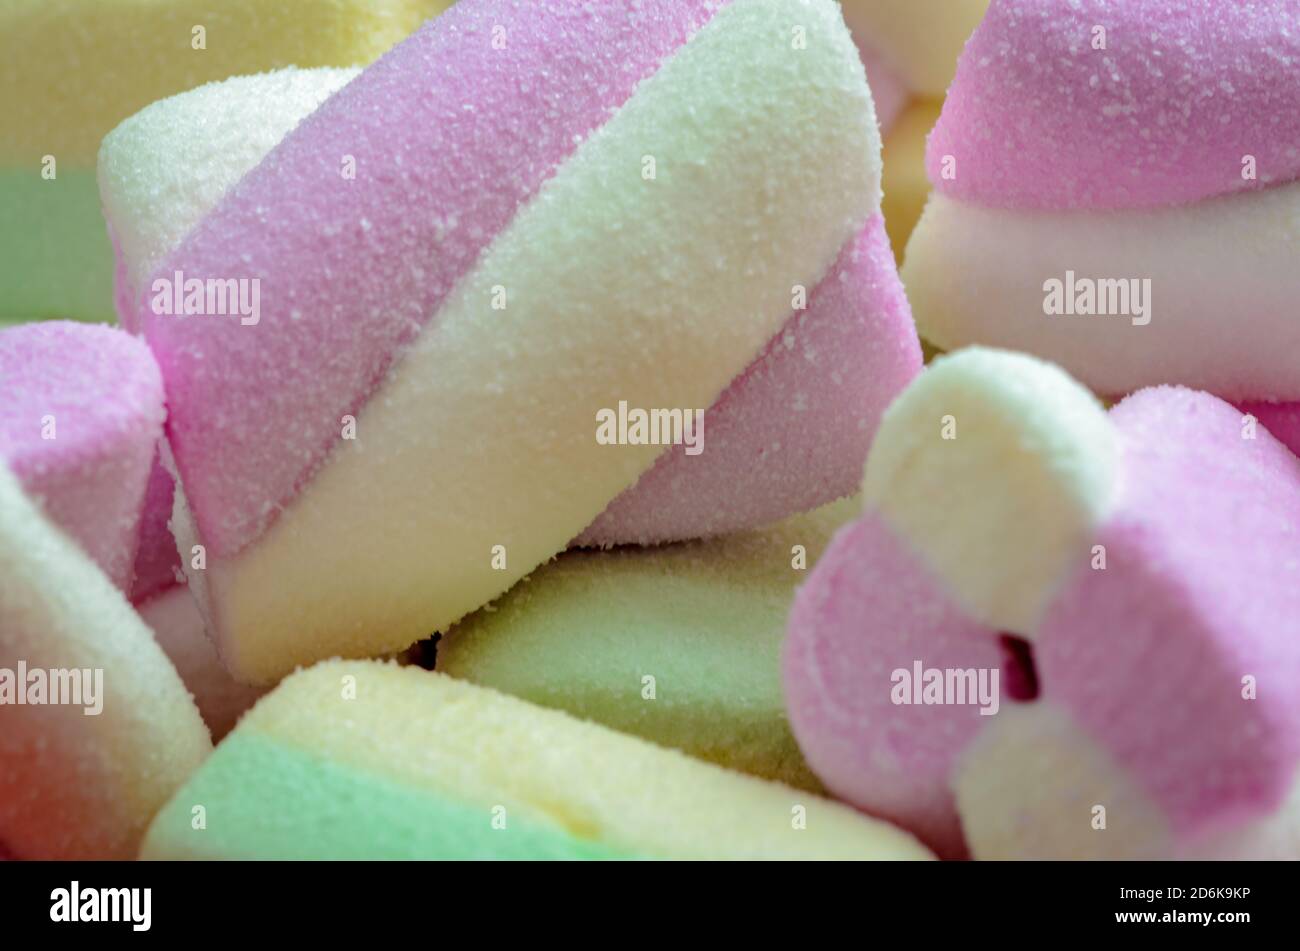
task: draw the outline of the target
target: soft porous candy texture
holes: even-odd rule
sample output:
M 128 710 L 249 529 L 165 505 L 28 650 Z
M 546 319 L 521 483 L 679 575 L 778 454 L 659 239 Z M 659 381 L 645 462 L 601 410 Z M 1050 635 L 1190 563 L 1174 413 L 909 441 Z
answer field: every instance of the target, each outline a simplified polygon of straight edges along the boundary
M 128 329 L 137 330 L 143 281 L 214 205 L 307 115 L 360 72 L 356 69 L 288 69 L 270 73 L 226 79 L 156 102 L 124 121 L 106 137 L 99 150 L 98 181 L 117 257 L 116 295 L 119 318 Z
M 324 68 L 306 70 L 292 68 L 212 83 L 150 105 L 109 133 L 99 149 L 98 183 L 116 256 L 115 294 L 120 322 L 130 330 L 139 331 L 138 311 L 145 278 L 237 181 L 261 160 L 303 118 L 360 70 Z M 140 602 L 176 584 L 180 562 L 169 523 L 173 510 L 174 479 L 159 462 L 150 477 L 132 600 Z
M 968 46 L 928 147 L 928 170 L 937 188 L 907 248 L 903 273 L 921 336 L 947 350 L 977 343 L 1023 350 L 1060 363 L 1093 389 L 1113 398 L 1158 383 L 1186 385 L 1232 400 L 1300 401 L 1294 355 L 1300 348 L 1296 303 L 1300 293 L 1300 97 L 1300 0 L 1240 4 L 1201 0 L 1140 0 L 1117 7 L 1099 0 L 996 1 Z M 1064 316 L 1048 303 L 1053 281 L 1064 283 L 1076 278 Z M 1079 282 L 1097 283 L 1101 302 L 1075 315 Z M 1144 294 L 1142 309 L 1116 295 L 1121 285 Z M 1105 49 L 1094 49 L 1094 31 L 1105 27 Z
M 1129 0 L 1120 6 L 1103 0 L 996 0 L 967 46 L 929 149 L 930 178 L 945 195 L 986 206 L 1047 209 L 1120 209 L 1182 204 L 1228 193 L 1287 182 L 1300 177 L 1300 2 L 1293 0 L 1229 3 L 1218 0 Z M 944 179 L 940 164 L 948 154 L 957 158 L 957 176 Z M 1243 179 L 1243 157 L 1256 158 L 1258 179 Z M 1105 27 L 1105 49 L 1093 49 L 1094 29 Z
M 0 838 L 16 857 L 46 859 L 122 859 L 134 857 L 148 821 L 211 750 L 209 735 L 180 678 L 124 597 L 74 543 L 42 517 L 8 469 L 0 463 L 0 669 L 16 672 L 21 661 L 29 669 L 102 669 L 102 711 L 87 717 L 83 705 L 6 705 L 0 709 Z
M 880 411 L 920 368 L 920 356 L 906 300 L 879 215 L 844 247 L 836 264 L 818 286 L 805 288 L 807 303 L 706 412 L 707 453 L 691 458 L 680 445 L 662 454 L 652 469 L 625 492 L 575 541 L 578 545 L 644 544 L 715 535 L 768 522 L 854 491 Z M 100 181 L 110 227 L 117 235 L 119 312 L 124 323 L 134 324 L 143 279 L 220 198 L 324 98 L 355 75 L 353 71 L 319 69 L 242 77 L 207 86 L 152 105 L 109 134 L 101 150 Z
M 0 145 L 0 311 L 9 316 L 112 320 L 112 250 L 105 233 L 94 179 L 95 154 L 104 135 L 123 119 L 156 100 L 228 76 L 288 66 L 340 66 L 366 64 L 447 6 L 446 0 L 96 0 L 9 0 L 0 7 L 0 126 L 7 131 Z M 55 179 L 41 177 L 46 155 L 57 160 Z M 205 27 L 204 49 L 193 49 L 195 26 Z
M 144 314 L 145 328 L 168 383 L 170 437 L 183 487 L 181 549 L 204 543 L 209 567 L 192 579 L 226 660 L 240 676 L 267 681 L 312 658 L 398 649 L 480 606 L 576 537 L 660 456 L 660 446 L 599 446 L 594 437 L 597 410 L 618 406 L 707 409 L 785 325 L 819 324 L 814 313 L 790 315 L 796 285 L 831 303 L 843 296 L 817 286 L 838 262 L 874 268 L 877 258 L 847 252 L 879 208 L 878 137 L 862 67 L 834 4 L 788 0 L 560 7 L 472 0 L 458 5 L 326 101 L 235 186 L 154 273 L 261 279 L 261 322 Z M 884 367 L 906 367 L 909 330 L 898 332 L 897 296 L 885 297 Z M 848 470 L 852 451 L 818 477 L 825 485 Z M 760 494 L 747 518 L 782 516 Z M 808 48 L 796 50 L 786 38 L 796 21 L 806 29 Z M 789 486 L 794 455 L 769 481 Z M 811 384 L 801 389 L 835 395 L 858 390 Z M 355 180 L 340 174 L 344 155 L 356 158 Z M 493 570 L 496 545 L 507 553 L 507 569 Z M 364 498 L 383 498 L 383 525 Z M 347 417 L 356 417 L 356 439 L 342 439 Z M 797 333 L 789 360 L 808 359 Z
M 885 143 L 883 151 L 885 166 L 883 211 L 893 248 L 900 259 L 910 234 L 923 209 L 930 187 L 925 171 L 925 141 L 939 114 L 939 109 L 966 40 L 984 15 L 989 0 L 842 0 L 845 18 L 859 47 L 865 65 Z
M 682 445 L 671 447 L 637 483 L 618 497 L 576 541 L 578 545 L 648 544 L 717 535 L 764 524 L 855 492 L 865 457 L 885 407 L 921 369 L 921 352 L 882 218 L 878 214 L 842 251 L 832 271 L 809 294 L 807 309 L 796 313 L 751 364 L 705 413 L 705 452 L 690 457 Z
M 211 759 L 157 816 L 141 852 L 144 858 L 837 858 L 922 859 L 928 854 L 904 833 L 817 796 L 732 773 L 634 738 L 435 673 L 376 662 L 329 662 L 291 676 L 249 713 Z M 207 829 L 193 830 L 190 809 L 200 801 L 207 807 Z M 806 809 L 807 828 L 793 827 L 794 807 Z
M 174 585 L 137 604 L 137 611 L 177 671 L 196 704 L 215 741 L 219 741 L 232 729 L 239 718 L 266 691 L 237 683 L 222 664 L 214 646 L 206 634 L 201 616 L 188 589 L 182 585 Z
M 500 600 L 452 628 L 437 644 L 437 670 L 675 748 L 730 768 L 806 788 L 817 788 L 789 731 L 780 679 L 779 653 L 794 589 L 817 559 L 835 529 L 859 510 L 858 500 L 844 500 L 765 529 L 705 542 L 600 553 L 570 552 L 535 572 Z
M 1117 397 L 1146 385 L 1181 384 L 1201 388 L 1227 399 L 1300 400 L 1295 354 L 1300 351 L 1300 328 L 1295 301 L 1300 298 L 1300 182 L 1256 192 L 1222 197 L 1174 208 L 1120 212 L 1021 211 L 981 207 L 934 193 L 908 245 L 902 273 L 921 335 L 942 348 L 953 349 L 974 343 L 1021 349 L 1061 363 L 1094 391 Z M 1123 281 L 1132 300 L 1132 280 L 1151 282 L 1138 285 L 1147 313 L 1081 316 L 1045 314 L 1048 280 L 1066 282 L 1068 271 L 1087 281 Z
M 985 14 L 990 0 L 842 0 L 845 18 L 868 60 L 877 56 L 902 78 L 913 94 L 921 98 L 938 99 L 943 97 L 953 76 L 959 56 L 967 39 Z
M 796 599 L 784 657 L 791 721 L 809 763 L 834 793 L 916 831 L 942 854 L 995 858 L 1300 856 L 1300 800 L 1295 787 L 1300 755 L 1300 462 L 1264 430 L 1246 440 L 1239 411 L 1212 396 L 1179 388 L 1156 388 L 1126 399 L 1106 416 L 1119 449 L 1109 502 L 1074 548 L 1073 564 L 1058 565 L 1050 601 L 1027 629 L 983 624 L 967 609 L 954 568 L 931 555 L 945 542 L 976 555 L 966 543 L 978 514 L 959 498 L 945 516 L 919 528 L 872 509 L 837 537 Z M 1055 473 L 1064 482 L 1100 443 L 1066 413 L 1072 382 L 1051 373 L 1024 374 L 1023 358 L 970 350 L 937 362 L 938 382 L 918 382 L 890 411 L 867 468 L 901 436 L 893 420 L 918 420 L 910 434 L 917 471 L 938 479 L 953 451 L 978 461 L 981 427 L 961 429 L 962 421 L 986 415 L 1018 387 L 1038 394 L 1037 414 L 1025 414 L 1022 450 L 1003 454 L 1002 468 L 971 465 L 946 477 L 970 482 L 962 491 L 1007 511 L 1005 532 L 986 536 L 978 557 L 993 564 L 1012 563 L 1024 545 L 1023 533 L 1050 529 L 1051 514 L 1013 508 L 1026 472 Z M 1001 669 L 999 712 L 983 717 L 976 705 L 905 705 L 893 703 L 891 673 L 920 661 L 925 668 Z M 958 437 L 945 446 L 935 421 L 946 411 L 957 419 Z M 1028 640 L 1027 654 L 1008 651 L 1002 633 Z M 1045 444 L 1035 433 L 1054 418 L 1059 439 Z M 1094 829 L 1095 806 L 1106 808 L 1106 829 Z M 1003 360 L 1002 379 L 989 371 Z
M 131 587 L 147 481 L 165 415 L 161 377 L 145 344 L 118 330 L 62 321 L 11 328 L 0 333 L 0 455 L 48 517 L 78 542 L 119 588 Z

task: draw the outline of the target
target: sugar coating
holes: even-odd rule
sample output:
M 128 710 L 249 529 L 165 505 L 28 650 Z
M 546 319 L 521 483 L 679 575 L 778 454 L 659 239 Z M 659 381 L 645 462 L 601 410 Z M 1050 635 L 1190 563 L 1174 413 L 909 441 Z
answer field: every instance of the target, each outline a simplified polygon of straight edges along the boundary
M 963 54 L 940 121 L 930 140 L 927 163 L 931 179 L 945 195 L 986 206 L 1025 209 L 1119 209 L 1181 204 L 1292 181 L 1300 175 L 1300 0 L 1227 3 L 1216 0 L 1130 0 L 1118 6 L 1105 0 L 995 0 Z M 1247 156 L 1255 161 L 1255 178 L 1242 174 Z M 956 161 L 956 176 L 942 174 L 948 156 Z M 1105 29 L 1105 49 L 1094 48 L 1100 27 Z
M 470 0 L 419 30 L 322 105 L 233 190 L 155 273 L 164 277 L 179 269 L 195 276 L 260 279 L 263 314 L 255 328 L 230 319 L 177 320 L 143 311 L 145 332 L 163 368 L 172 416 L 168 429 L 192 512 L 211 554 L 234 553 L 256 538 L 311 476 L 339 435 L 341 417 L 357 414 L 398 353 L 429 322 L 487 245 L 565 159 L 631 95 L 631 91 L 707 19 L 716 3 L 643 0 L 629 7 L 571 3 L 549 8 L 516 0 Z M 355 159 L 356 178 L 344 177 L 342 162 Z M 506 43 L 493 43 L 494 29 L 505 30 Z
M 876 215 L 843 249 L 830 273 L 808 293 L 806 310 L 796 311 L 750 367 L 740 375 L 705 413 L 705 451 L 692 457 L 681 444 L 668 450 L 577 539 L 579 545 L 648 544 L 715 535 L 761 525 L 855 492 L 882 411 L 921 369 L 920 348 L 881 216 Z
M 47 516 L 77 541 L 121 589 L 131 586 L 147 480 L 165 415 L 161 377 L 147 346 L 117 329 L 61 321 L 15 327 L 0 333 L 0 455 Z
M 984 15 L 990 0 L 842 0 L 845 18 L 867 60 L 877 56 L 902 78 L 915 96 L 941 100 L 953 77 L 963 46 Z
M 793 0 L 750 0 L 724 9 L 671 58 L 567 161 L 494 241 L 356 417 L 356 439 L 341 439 L 336 425 L 330 459 L 255 543 L 231 558 L 209 544 L 207 568 L 193 578 L 226 664 L 241 678 L 267 683 L 310 660 L 399 650 L 480 607 L 562 549 L 655 460 L 661 446 L 598 444 L 596 414 L 623 401 L 640 407 L 708 407 L 753 360 L 789 317 L 794 284 L 816 287 L 848 240 L 878 209 L 877 132 L 862 65 L 832 3 L 795 4 L 810 37 L 807 51 L 774 40 L 790 21 Z M 169 429 L 199 541 L 206 541 L 201 507 L 191 496 L 187 465 L 214 448 L 186 444 Z M 232 198 L 366 77 L 365 73 L 315 112 L 232 193 Z M 657 142 L 659 177 L 642 178 L 647 142 Z M 509 305 L 498 309 L 491 302 L 508 284 Z M 721 94 L 743 78 L 746 95 Z M 368 499 L 383 498 L 382 524 Z M 192 408 L 207 414 L 215 401 L 207 398 Z M 264 455 L 279 443 L 251 447 Z M 815 162 L 818 176 L 800 173 Z
M 223 836 L 240 833 L 212 824 L 200 835 L 190 829 L 188 804 L 197 801 L 194 786 L 210 788 L 220 779 L 226 798 L 255 803 L 287 825 L 295 823 L 294 812 L 281 806 L 290 785 L 257 778 L 274 774 L 278 749 L 330 765 L 310 776 L 317 788 L 290 793 L 294 802 L 310 799 L 334 802 L 315 832 L 336 841 L 348 838 L 353 817 L 366 812 L 368 795 L 339 796 L 330 788 L 347 773 L 353 788 L 381 784 L 388 803 L 396 785 L 429 823 L 453 813 L 446 835 L 453 842 L 474 836 L 467 823 L 491 829 L 494 815 L 506 817 L 500 836 L 568 836 L 579 844 L 622 854 L 670 858 L 924 858 L 928 854 L 907 835 L 815 795 L 737 774 L 643 741 L 435 673 L 383 663 L 335 661 L 292 675 L 247 714 L 227 742 L 233 745 L 255 740 L 272 746 L 259 764 L 250 756 L 215 759 L 159 815 L 144 846 L 144 857 L 183 853 L 198 836 L 207 855 L 230 854 L 220 846 Z M 806 809 L 807 828 L 795 829 L 792 818 L 795 805 Z M 275 799 L 260 798 L 269 787 L 281 791 Z M 291 848 L 299 837 L 283 834 L 282 839 Z M 213 775 L 228 768 L 240 770 L 223 778 Z
M 1117 405 L 1109 415 L 1123 442 L 1123 477 L 1114 510 L 1094 539 L 1107 550 L 1107 571 L 1081 570 L 1040 627 L 1039 666 L 1046 690 L 1052 690 L 1086 732 L 1100 741 L 1156 802 L 1177 835 L 1191 837 L 1224 823 L 1271 812 L 1285 800 L 1300 760 L 1300 598 L 1300 461 L 1266 433 L 1243 440 L 1240 412 L 1212 396 L 1178 387 L 1147 388 Z M 1242 700 L 1243 675 L 1259 680 L 1258 700 Z
M 16 857 L 38 859 L 125 859 L 134 857 L 145 828 L 156 812 L 212 749 L 208 732 L 178 675 L 122 594 L 73 542 L 41 516 L 8 469 L 0 463 L 0 669 L 76 669 L 102 669 L 102 712 L 90 717 L 77 705 L 5 705 L 0 733 L 0 838 Z
M 437 644 L 437 670 L 672 747 L 736 770 L 806 788 L 819 788 L 800 756 L 787 722 L 779 671 L 779 651 L 794 590 L 816 562 L 834 530 L 858 512 L 861 503 L 850 498 L 769 527 L 709 541 L 645 549 L 623 548 L 604 553 L 570 552 L 533 573 L 500 600 L 452 628 Z
M 795 312 L 769 346 L 706 412 L 709 452 L 698 460 L 687 457 L 681 447 L 667 454 L 580 537 L 578 544 L 646 543 L 703 536 L 769 522 L 793 511 L 811 508 L 854 490 L 880 410 L 919 368 L 919 354 L 904 294 L 878 216 L 846 245 L 835 267 L 816 288 L 805 288 L 807 309 Z M 100 178 L 109 225 L 118 235 L 119 311 L 125 323 L 137 317 L 127 301 L 137 297 L 132 287 L 223 195 L 328 94 L 354 75 L 353 71 L 319 69 L 241 77 L 197 89 L 150 106 L 109 135 L 101 150 Z M 173 160 L 177 147 L 190 154 L 184 163 Z M 806 425 L 812 415 L 824 420 L 821 426 Z
M 252 706 L 266 690 L 237 683 L 222 664 L 214 646 L 207 635 L 202 618 L 189 591 L 184 585 L 174 584 L 138 602 L 136 606 L 141 619 L 153 633 L 155 639 L 174 666 L 194 700 L 215 742 L 220 741 L 234 726 L 242 714 Z
M 1300 296 L 1300 181 L 1257 192 L 1219 197 L 1180 207 L 1101 212 L 1026 211 L 983 207 L 935 192 L 912 236 L 901 271 L 922 337 L 949 350 L 975 344 L 1022 350 L 1059 363 L 1098 393 L 1117 397 L 1152 384 L 1180 384 L 1203 389 L 1227 399 L 1300 400 L 1295 354 L 1300 351 L 1300 323 L 1295 302 Z M 1058 281 L 1072 304 L 1077 296 L 1064 289 L 1070 271 L 1081 282 L 1122 281 L 1122 297 L 1094 283 L 1107 314 L 1049 316 L 1045 312 L 1047 281 Z
M 926 667 L 1000 668 L 996 638 L 963 611 L 939 579 L 875 513 L 869 513 L 840 531 L 798 592 L 791 611 L 782 661 L 790 723 L 805 757 L 830 794 L 912 831 L 945 860 L 968 856 L 949 781 L 957 755 L 979 734 L 984 720 L 975 706 L 944 705 L 900 707 L 891 703 L 892 672 L 900 668 L 910 672 L 918 658 Z
M 1091 533 L 1107 515 L 1115 490 L 1118 448 L 1110 422 L 1096 398 L 1057 367 L 1024 355 L 975 347 L 937 360 L 888 410 L 865 467 L 864 499 L 939 577 L 971 616 L 993 627 L 1024 632 L 1035 628 Z
M 534 861 L 650 858 L 620 851 L 581 839 L 554 824 L 502 813 L 505 825 L 494 825 L 494 815 L 449 799 L 432 798 L 421 789 L 355 770 L 257 735 L 238 734 L 220 745 L 205 769 L 158 816 L 142 849 L 143 860 L 525 860 Z M 191 829 L 192 803 L 203 803 L 213 817 L 203 836 Z
M 1007 630 L 980 624 L 905 538 L 872 511 L 838 537 L 797 599 L 786 645 L 785 670 L 793 727 L 810 764 L 833 792 L 916 831 L 942 854 L 998 858 L 1298 856 L 1300 849 L 1295 781 L 1300 768 L 1300 703 L 1292 686 L 1300 680 L 1300 535 L 1300 462 L 1266 431 L 1243 440 L 1241 412 L 1211 395 L 1165 386 L 1143 390 L 1107 414 L 1119 445 L 1116 491 L 1106 515 L 1080 546 L 1055 596 L 1033 629 Z M 1004 684 L 1020 668 L 996 647 L 1003 631 L 1031 640 L 1038 689 L 1032 700 L 1003 690 L 998 714 L 984 718 L 971 706 L 900 706 L 889 701 L 889 672 L 920 659 L 927 668 L 1001 668 Z M 989 499 L 1013 492 L 1011 475 L 970 471 Z M 1019 533 L 1007 531 L 983 553 L 988 561 L 1010 558 Z M 1104 802 L 1114 837 L 1091 835 L 1090 809 Z M 1048 405 L 1050 377 L 1042 376 L 1040 398 Z
M 274 72 L 226 79 L 151 104 L 107 134 L 99 149 L 98 184 L 117 259 L 116 295 L 119 318 L 127 329 L 137 331 L 142 282 L 234 184 L 324 100 L 357 75 L 360 70 L 324 68 L 305 70 L 290 68 Z

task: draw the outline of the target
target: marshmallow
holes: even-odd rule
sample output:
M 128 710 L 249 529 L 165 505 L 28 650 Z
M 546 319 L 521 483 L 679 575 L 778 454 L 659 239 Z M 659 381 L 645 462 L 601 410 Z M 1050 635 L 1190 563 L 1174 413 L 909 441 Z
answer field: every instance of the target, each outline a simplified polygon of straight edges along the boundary
M 1184 384 L 1231 400 L 1300 401 L 1295 355 L 1300 349 L 1300 271 L 1300 94 L 1300 2 L 1269 0 L 1245 8 L 1203 0 L 1136 0 L 1119 8 L 1102 0 L 995 2 L 967 47 L 928 149 L 928 172 L 937 190 L 910 240 L 903 272 L 921 335 L 943 349 L 975 343 L 1024 350 L 1058 362 L 1093 390 L 1112 397 L 1157 384 Z
M 798 858 L 917 859 L 929 856 L 909 835 L 814 795 L 724 770 L 634 738 L 435 673 L 383 663 L 333 661 L 293 675 L 257 704 L 204 766 L 157 816 L 142 847 L 142 858 L 440 858 Z M 206 807 L 206 828 L 195 830 L 191 811 L 197 803 Z
M 1261 427 L 1251 434 L 1238 410 L 1208 394 L 1168 387 L 1143 390 L 1106 412 L 1083 388 L 1057 369 L 1027 356 L 975 349 L 938 360 L 890 409 L 867 464 L 864 517 L 838 535 L 795 600 L 783 659 L 792 726 L 810 765 L 834 794 L 912 830 L 942 855 L 984 858 L 1300 858 L 1300 689 L 1300 462 Z
M 148 477 L 165 415 L 160 371 L 144 343 L 118 330 L 65 321 L 14 327 L 0 333 L 0 455 L 45 515 L 80 545 L 120 589 L 131 588 Z
M 14 857 L 40 859 L 121 859 L 133 857 L 151 818 L 212 749 L 208 733 L 180 678 L 122 594 L 75 543 L 42 516 L 8 468 L 0 463 L 0 735 L 0 839 Z
M 848 494 L 881 407 L 917 371 L 919 354 L 879 220 L 879 141 L 862 67 L 834 4 L 775 0 L 539 10 L 498 0 L 467 0 L 325 100 L 241 179 L 143 280 L 131 276 L 141 325 L 162 367 L 169 398 L 169 438 L 182 484 L 174 527 L 184 552 L 203 545 L 207 567 L 189 578 L 226 662 L 241 679 L 267 682 L 314 658 L 395 651 L 479 607 L 567 545 L 666 540 L 750 527 Z M 599 444 L 595 421 L 617 406 L 709 412 L 704 454 L 692 457 L 683 446 Z M 235 284 L 239 314 L 180 318 L 171 314 L 189 279 Z M 116 235 L 149 233 L 145 212 L 105 191 Z M 780 41 L 797 12 L 807 48 Z M 121 241 L 126 275 L 143 273 L 128 246 Z M 629 489 L 644 501 L 610 506 Z M 114 162 L 111 135 L 100 168 Z
M 834 531 L 861 508 L 858 500 L 843 500 L 771 527 L 716 540 L 645 549 L 624 548 L 605 553 L 570 552 L 535 572 L 497 602 L 453 627 L 437 644 L 436 665 L 439 671 L 570 713 L 737 770 L 807 788 L 818 788 L 789 731 L 780 679 L 779 653 L 794 589 L 821 554 Z

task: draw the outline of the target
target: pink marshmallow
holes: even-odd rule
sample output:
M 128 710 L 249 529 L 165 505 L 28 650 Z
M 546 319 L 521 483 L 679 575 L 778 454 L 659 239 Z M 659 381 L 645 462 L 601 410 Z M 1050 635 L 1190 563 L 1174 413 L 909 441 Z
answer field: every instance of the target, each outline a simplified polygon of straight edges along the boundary
M 809 293 L 807 310 L 792 314 L 784 329 L 705 414 L 710 451 L 691 457 L 681 445 L 670 448 L 634 486 L 626 491 L 576 540 L 579 545 L 649 544 L 715 535 L 751 527 L 852 494 L 859 482 L 866 453 L 885 407 L 921 369 L 921 352 L 882 219 L 878 214 L 846 245 L 832 271 Z
M 941 118 L 928 143 L 927 166 L 935 187 L 949 196 L 985 206 L 1038 209 L 1122 209 L 1174 205 L 1295 180 L 1300 174 L 1300 0 L 1125 0 L 995 0 L 963 54 Z M 1243 159 L 1253 156 L 1257 177 L 1243 178 Z M 955 177 L 942 174 L 946 158 L 955 160 Z
M 199 534 L 215 556 L 235 554 L 257 537 L 312 476 L 337 438 L 338 419 L 360 410 L 403 346 L 412 341 L 484 250 L 542 184 L 719 6 L 710 0 L 645 0 L 632 12 L 617 4 L 520 4 L 505 0 L 480 0 L 455 6 L 402 43 L 324 103 L 233 189 L 153 276 L 170 279 L 179 268 L 189 276 L 261 279 L 263 317 L 255 327 L 224 320 L 177 320 L 139 304 L 144 332 L 162 367 L 169 403 L 168 433 Z M 344 156 L 386 173 L 345 180 L 339 170 Z M 493 44 L 493 29 L 505 29 L 507 43 Z
M 1063 715 L 1072 728 L 1104 753 L 1163 831 L 1142 825 L 1140 841 L 1089 838 L 1092 847 L 1157 858 L 1235 855 L 1300 858 L 1300 816 L 1294 812 L 1300 750 L 1300 462 L 1264 430 L 1244 439 L 1240 412 L 1209 394 L 1165 386 L 1141 391 L 1109 412 L 1121 443 L 1117 495 L 1090 543 L 1105 546 L 1107 568 L 1097 570 L 1086 547 L 1035 631 L 1020 632 L 1024 653 L 1010 650 L 1008 636 L 970 619 L 933 570 L 873 511 L 841 531 L 799 593 L 792 612 L 783 662 L 791 723 L 809 764 L 833 792 L 866 810 L 899 821 L 946 857 L 967 855 L 969 840 L 989 841 L 984 816 L 962 814 L 954 798 L 958 777 L 982 770 L 1016 794 L 990 806 L 1013 831 L 996 854 L 1045 857 L 1036 843 L 1060 831 L 1034 826 L 1034 789 L 1021 786 L 1016 764 L 978 760 L 977 745 L 1014 706 L 1032 714 L 1037 704 Z M 983 717 L 973 705 L 895 705 L 890 696 L 890 672 L 919 660 L 928 668 L 999 668 L 1003 683 L 1001 713 Z M 1108 801 L 1119 817 L 1135 808 L 1133 801 Z M 1244 698 L 1245 677 L 1256 678 L 1257 698 Z M 1080 752 L 1061 748 L 1061 770 Z M 1087 830 L 1086 808 L 1071 819 Z
M 161 377 L 146 345 L 120 330 L 66 321 L 21 325 L 0 333 L 0 455 L 16 475 L 26 492 L 41 505 L 48 518 L 79 543 L 120 589 L 131 586 L 147 482 L 165 416 Z

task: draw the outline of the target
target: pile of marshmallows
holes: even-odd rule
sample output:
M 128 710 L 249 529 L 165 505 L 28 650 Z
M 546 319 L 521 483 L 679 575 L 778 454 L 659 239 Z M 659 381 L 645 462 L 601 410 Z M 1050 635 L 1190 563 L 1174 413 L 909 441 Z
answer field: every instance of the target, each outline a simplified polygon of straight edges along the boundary
M 107 135 L 98 154 L 99 193 L 115 251 L 117 328 L 60 321 L 0 331 L 0 843 L 13 857 L 1300 857 L 1300 368 L 1300 0 L 1234 5 L 1201 0 L 971 0 L 646 0 L 618 4 L 462 0 L 367 68 L 289 69 L 229 79 L 153 103 Z M 567 549 L 657 546 L 757 529 L 862 491 L 854 512 L 781 607 L 781 705 L 818 793 L 743 774 L 421 667 L 407 648 L 486 606 Z M 934 193 L 897 266 L 882 212 L 881 132 L 908 100 L 939 97 L 958 66 L 925 158 Z M 695 442 L 597 439 L 598 421 L 629 407 L 704 416 Z M 694 569 L 686 558 L 663 570 L 665 600 Z M 58 694 L 97 683 L 96 714 Z M 947 355 L 923 370 L 918 330 Z

